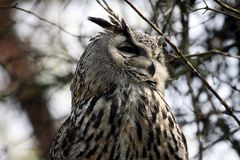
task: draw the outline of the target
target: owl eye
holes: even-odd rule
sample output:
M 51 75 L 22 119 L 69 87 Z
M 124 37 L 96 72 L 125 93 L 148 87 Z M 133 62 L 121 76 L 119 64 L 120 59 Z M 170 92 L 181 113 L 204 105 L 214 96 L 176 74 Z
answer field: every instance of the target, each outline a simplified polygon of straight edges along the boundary
M 138 48 L 132 45 L 128 44 L 125 44 L 117 48 L 120 50 L 120 51 L 131 54 L 137 54 L 138 52 Z

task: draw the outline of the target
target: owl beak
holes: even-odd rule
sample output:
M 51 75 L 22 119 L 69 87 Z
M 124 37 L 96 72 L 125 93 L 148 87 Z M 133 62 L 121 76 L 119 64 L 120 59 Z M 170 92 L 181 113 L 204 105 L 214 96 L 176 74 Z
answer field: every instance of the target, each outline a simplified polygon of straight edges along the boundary
M 148 71 L 151 75 L 152 76 L 154 76 L 155 72 L 155 66 L 153 62 L 152 61 L 151 65 L 149 65 L 147 69 Z
M 134 69 L 142 75 L 144 75 L 148 77 L 148 78 L 153 77 L 156 71 L 156 67 L 153 60 L 150 58 L 143 56 L 137 56 L 139 57 L 135 57 L 127 58 L 126 61 L 125 61 L 128 66 L 131 66 L 132 69 Z

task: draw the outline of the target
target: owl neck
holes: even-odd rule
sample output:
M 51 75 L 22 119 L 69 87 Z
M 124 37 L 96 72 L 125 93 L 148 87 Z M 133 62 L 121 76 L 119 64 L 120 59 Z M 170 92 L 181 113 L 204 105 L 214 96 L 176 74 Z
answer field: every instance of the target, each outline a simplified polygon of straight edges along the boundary
M 114 117 L 114 115 L 111 115 L 112 113 L 119 114 L 118 117 L 122 117 L 124 119 L 130 123 L 136 123 L 133 121 L 138 121 L 147 120 L 145 121 L 156 123 L 157 115 L 160 111 L 164 111 L 169 112 L 170 110 L 163 99 L 161 92 L 155 88 L 153 84 L 149 85 L 150 84 L 141 84 L 143 85 L 128 83 L 123 83 L 121 84 L 112 84 L 107 88 L 103 89 L 98 92 L 96 92 L 94 96 L 86 96 L 82 98 L 77 102 L 73 104 L 73 108 L 72 113 L 77 108 L 81 109 L 87 107 L 87 110 L 93 112 L 97 112 L 102 109 L 106 111 L 106 112 L 110 111 L 110 117 Z M 98 101 L 104 101 L 104 103 L 100 105 L 94 106 Z M 89 106 L 86 104 L 90 104 Z
M 106 93 L 111 92 L 111 96 L 115 96 L 122 100 L 126 102 L 130 99 L 131 100 L 136 100 L 139 98 L 149 97 L 153 98 L 157 96 L 156 94 L 160 94 L 163 95 L 164 89 L 164 83 L 159 85 L 158 83 L 154 81 L 136 82 L 131 82 L 124 80 L 119 79 L 118 83 L 109 83 L 111 84 L 104 83 L 98 86 L 97 83 L 88 83 L 88 85 L 85 84 L 81 85 L 73 85 L 75 86 L 74 90 L 72 87 L 72 102 L 73 107 L 74 107 L 79 103 L 84 100 L 88 99 L 98 94 L 102 94 Z M 75 84 L 80 84 L 76 82 Z

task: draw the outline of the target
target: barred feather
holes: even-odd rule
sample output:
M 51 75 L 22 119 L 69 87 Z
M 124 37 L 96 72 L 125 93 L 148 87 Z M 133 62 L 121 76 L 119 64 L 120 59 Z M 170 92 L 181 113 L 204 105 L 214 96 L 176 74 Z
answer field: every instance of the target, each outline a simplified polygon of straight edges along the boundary
M 122 86 L 112 86 L 110 89 L 98 94 L 92 98 L 83 103 L 78 106 L 81 110 L 71 115 L 70 119 L 65 122 L 65 127 L 59 139 L 63 140 L 51 150 L 55 157 L 59 157 L 59 159 L 80 159 L 84 160 L 93 159 L 145 159 L 164 159 L 168 160 L 187 159 L 186 155 L 184 154 L 186 147 L 185 139 L 182 133 L 178 127 L 174 118 L 166 104 L 162 100 L 158 92 L 144 86 L 128 85 L 127 84 Z

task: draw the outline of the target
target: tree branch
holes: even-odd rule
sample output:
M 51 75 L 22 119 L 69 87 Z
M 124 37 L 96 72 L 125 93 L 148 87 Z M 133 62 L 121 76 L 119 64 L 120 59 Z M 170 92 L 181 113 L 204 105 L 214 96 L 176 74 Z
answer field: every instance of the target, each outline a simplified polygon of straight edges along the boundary
M 218 50 L 210 50 L 208 51 L 199 53 L 187 55 L 184 55 L 184 57 L 188 58 L 197 57 L 201 57 L 209 55 L 214 55 L 212 56 L 217 55 L 222 55 L 228 57 L 235 58 L 240 60 L 240 56 L 236 55 L 232 55 L 226 52 L 225 52 Z M 173 58 L 179 59 L 182 57 L 178 56 L 173 56 Z
M 159 28 L 158 28 L 143 15 L 132 3 L 127 0 L 124 0 L 135 12 L 151 26 L 158 34 L 164 37 L 166 41 L 172 48 L 181 58 L 186 65 L 200 78 L 203 83 L 212 93 L 221 103 L 225 108 L 228 115 L 232 117 L 237 123 L 240 127 L 240 121 L 237 117 L 233 112 L 232 107 L 229 106 L 220 96 L 212 87 L 203 76 L 193 65 L 175 45 L 163 34 Z
M 202 1 L 205 3 L 205 7 L 198 8 L 194 9 L 191 7 L 186 5 L 186 8 L 187 6 L 190 10 L 190 12 L 195 12 L 201 10 L 205 10 L 203 13 L 203 14 L 209 10 L 210 11 L 211 11 L 223 14 L 224 15 L 231 17 L 235 19 L 240 20 L 240 17 L 238 12 L 237 16 L 235 12 L 234 13 L 232 12 L 228 13 L 220 10 L 214 9 L 209 7 L 205 1 Z
M 71 36 L 79 38 L 84 38 L 87 36 L 84 36 L 76 34 L 71 33 L 64 28 L 60 25 L 56 23 L 50 21 L 46 19 L 31 11 L 27 10 L 23 8 L 18 7 L 18 3 L 17 2 L 11 5 L 0 5 L 0 9 L 16 9 L 16 10 L 24 12 L 34 16 L 35 17 L 44 22 L 58 28 L 59 30 L 64 32 L 65 33 L 66 33 Z
M 222 1 L 218 0 L 214 0 L 216 3 L 225 9 L 229 11 L 234 13 L 235 14 L 239 15 L 240 17 L 240 10 L 234 8 L 228 5 Z

